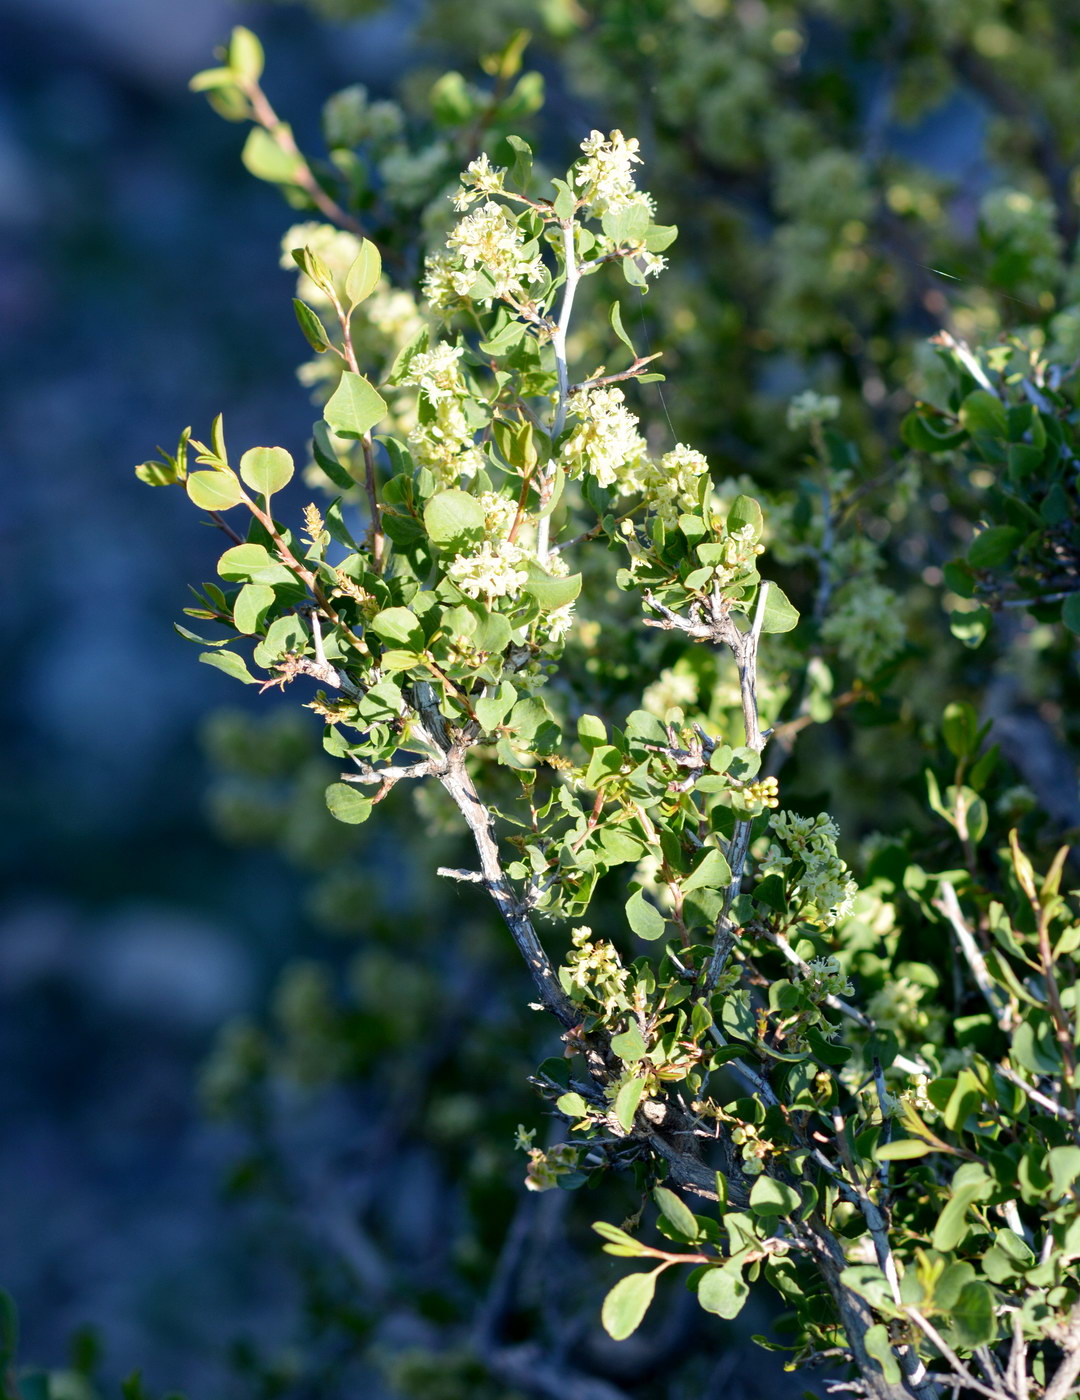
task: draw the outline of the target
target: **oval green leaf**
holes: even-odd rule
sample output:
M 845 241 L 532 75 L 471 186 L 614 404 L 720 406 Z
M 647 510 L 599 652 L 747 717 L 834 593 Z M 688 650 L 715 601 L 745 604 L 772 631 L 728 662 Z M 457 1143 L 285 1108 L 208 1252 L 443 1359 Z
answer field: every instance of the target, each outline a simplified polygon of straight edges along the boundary
M 260 628 L 267 611 L 275 602 L 275 595 L 272 588 L 263 584 L 247 583 L 240 591 L 233 606 L 233 621 L 239 631 L 249 635 L 256 633 Z
M 655 1274 L 639 1272 L 624 1277 L 608 1293 L 603 1304 L 601 1318 L 604 1329 L 616 1341 L 624 1340 L 634 1332 L 640 1324 L 653 1299 L 655 1290 Z
M 210 511 L 224 511 L 238 505 L 242 498 L 242 490 L 239 480 L 231 470 L 203 470 L 190 473 L 185 484 L 189 497 L 197 507 Z
M 694 1241 L 700 1233 L 698 1224 L 693 1213 L 678 1195 L 666 1187 L 658 1186 L 653 1193 L 655 1202 L 668 1223 L 689 1240 Z
M 359 253 L 351 265 L 346 276 L 345 287 L 346 299 L 351 309 L 363 302 L 375 289 L 382 274 L 382 264 L 380 252 L 374 243 L 364 238 Z

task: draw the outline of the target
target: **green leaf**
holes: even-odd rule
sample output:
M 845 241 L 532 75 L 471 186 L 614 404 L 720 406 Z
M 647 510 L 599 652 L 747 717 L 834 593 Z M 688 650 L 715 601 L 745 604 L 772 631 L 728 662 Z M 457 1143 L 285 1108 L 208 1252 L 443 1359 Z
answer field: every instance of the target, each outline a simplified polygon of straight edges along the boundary
M 993 1292 L 985 1282 L 974 1280 L 965 1285 L 949 1314 L 952 1329 L 964 1347 L 973 1348 L 987 1344 L 996 1338 Z
M 622 1085 L 616 1096 L 614 1107 L 616 1118 L 626 1133 L 630 1133 L 633 1127 L 634 1118 L 646 1084 L 644 1078 L 631 1078 Z
M 1064 625 L 1075 634 L 1080 634 L 1080 593 L 1072 593 L 1063 601 L 1061 615 Z
M 494 695 L 478 699 L 474 705 L 474 711 L 484 731 L 489 733 L 497 729 L 504 721 L 517 699 L 517 693 L 513 685 L 507 681 L 502 681 Z
M 731 884 L 732 874 L 729 864 L 723 854 L 718 849 L 709 849 L 690 875 L 682 882 L 681 887 L 684 894 L 701 888 L 722 889 Z
M 726 522 L 727 534 L 733 534 L 748 525 L 752 526 L 754 540 L 759 539 L 763 529 L 763 515 L 760 504 L 754 499 L 745 495 L 739 495 L 733 503 Z
M 591 1227 L 606 1241 L 603 1252 L 622 1257 L 644 1257 L 647 1251 L 642 1244 L 620 1228 L 605 1222 L 595 1222 Z
M 975 390 L 966 397 L 959 411 L 961 425 L 971 434 L 983 433 L 1002 438 L 1007 437 L 1008 427 L 1005 406 L 996 396 L 984 390 Z
M 238 654 L 228 651 L 216 650 L 202 653 L 199 657 L 199 661 L 212 666 L 222 671 L 226 674 L 247 684 L 257 684 L 256 678 L 251 675 L 243 659 Z
M 840 1275 L 840 1282 L 845 1286 L 866 1300 L 873 1308 L 890 1311 L 896 1310 L 891 1290 L 885 1275 L 879 1267 L 869 1264 L 858 1264 L 845 1268 Z
M 188 496 L 197 507 L 210 511 L 225 511 L 239 504 L 242 498 L 242 490 L 239 480 L 231 470 L 201 470 L 189 474 L 185 484 Z
M 799 1194 L 794 1188 L 771 1177 L 762 1175 L 755 1182 L 750 1195 L 750 1209 L 759 1216 L 789 1216 L 799 1209 L 801 1202 Z
M 529 569 L 529 577 L 524 587 L 523 592 L 536 599 L 543 611 L 548 612 L 553 611 L 575 600 L 580 593 L 582 584 L 582 574 L 578 574 L 562 577 L 551 577 L 535 566 Z
M 460 489 L 453 488 L 433 495 L 424 506 L 424 522 L 431 540 L 440 547 L 445 547 L 469 535 L 482 536 L 485 524 L 485 515 L 483 507 L 477 498 Z
M 879 1161 L 892 1161 L 911 1160 L 922 1157 L 935 1150 L 930 1144 L 921 1139 L 913 1138 L 904 1138 L 876 1147 L 874 1153 L 875 1159 Z
M 569 1092 L 560 1096 L 556 1102 L 556 1108 L 569 1119 L 580 1120 L 587 1116 L 587 1105 L 585 1099 L 579 1094 L 575 1092 Z
M 227 54 L 228 68 L 239 78 L 250 85 L 258 82 L 264 70 L 264 52 L 261 42 L 253 32 L 242 26 L 236 26 L 232 31 L 229 42 Z
M 1055 1194 L 1063 1195 L 1080 1176 L 1080 1147 L 1073 1145 L 1065 1145 L 1052 1148 L 1048 1154 L 1048 1162 Z
M 611 1050 L 625 1063 L 635 1064 L 645 1057 L 647 1047 L 639 1027 L 636 1021 L 631 1021 L 626 1031 L 613 1037 L 611 1041 Z
M 578 718 L 577 729 L 578 739 L 587 752 L 591 752 L 600 745 L 606 744 L 607 738 L 607 731 L 603 720 L 592 714 L 583 714 Z
M 322 353 L 328 349 L 330 342 L 329 337 L 318 315 L 300 299 L 293 297 L 293 307 L 299 325 L 306 339 L 316 353 Z
M 654 1199 L 663 1216 L 678 1232 L 692 1242 L 700 1236 L 700 1228 L 694 1214 L 678 1195 L 666 1187 L 658 1186 L 653 1193 Z
M 250 635 L 255 634 L 260 628 L 267 611 L 275 602 L 275 593 L 269 585 L 249 583 L 243 586 L 236 598 L 233 609 L 233 621 L 240 632 Z
M 349 371 L 345 371 L 337 388 L 325 406 L 322 414 L 331 430 L 344 438 L 362 439 L 387 414 L 387 405 L 376 389 L 362 375 Z
M 965 758 L 973 755 L 977 744 L 979 729 L 978 715 L 973 706 L 966 701 L 949 703 L 943 713 L 943 734 L 947 745 L 953 755 L 958 758 Z
M 279 447 L 255 447 L 244 453 L 240 462 L 240 475 L 244 483 L 252 490 L 268 497 L 288 484 L 294 474 L 293 458 L 289 452 Z
M 418 618 L 410 609 L 402 607 L 393 607 L 380 611 L 367 626 L 382 640 L 406 644 L 414 649 L 423 650 L 425 643 L 424 634 Z
M 241 153 L 241 160 L 247 170 L 256 178 L 272 183 L 296 183 L 306 164 L 301 156 L 293 152 L 283 149 L 270 132 L 259 126 L 251 129 Z
M 708 1268 L 700 1277 L 697 1288 L 697 1295 L 700 1306 L 706 1311 L 729 1320 L 735 1318 L 741 1311 L 749 1295 L 749 1289 L 742 1276 L 741 1267 L 729 1263 L 721 1266 Z
M 982 644 L 991 626 L 992 614 L 989 608 L 981 606 L 975 609 L 964 612 L 954 610 L 950 614 L 950 632 L 966 647 L 976 649 Z
M 316 463 L 327 475 L 335 486 L 344 491 L 352 489 L 357 483 L 338 459 L 330 439 L 327 425 L 324 420 L 319 420 L 312 426 L 312 450 Z
M 1023 538 L 1022 531 L 1010 526 L 1000 525 L 990 527 L 980 532 L 971 543 L 966 556 L 967 562 L 972 568 L 977 570 L 993 568 L 1006 562 Z
M 346 299 L 351 309 L 363 302 L 375 289 L 382 274 L 382 262 L 379 250 L 371 241 L 364 239 L 359 253 L 351 265 L 346 276 L 345 285 Z
M 325 795 L 327 808 L 336 819 L 346 824 L 360 824 L 367 820 L 373 804 L 373 799 L 366 796 L 353 785 L 341 782 L 328 785 Z
M 948 1253 L 955 1249 L 967 1232 L 966 1214 L 969 1208 L 986 1193 L 986 1185 L 982 1182 L 973 1182 L 954 1188 L 951 1196 L 938 1218 L 932 1236 L 932 1247 L 942 1253 Z
M 638 888 L 625 903 L 625 912 L 630 928 L 640 937 L 650 942 L 662 937 L 665 931 L 666 921 L 659 911 L 645 899 L 643 891 Z
M 630 1336 L 640 1324 L 653 1299 L 655 1290 L 655 1273 L 638 1272 L 624 1277 L 610 1290 L 603 1303 L 601 1319 L 604 1328 L 613 1340 L 620 1341 Z
M 864 1338 L 864 1344 L 868 1355 L 878 1362 L 887 1383 L 891 1385 L 898 1385 L 901 1380 L 901 1372 L 889 1340 L 888 1330 L 883 1323 L 876 1323 L 867 1329 Z
M 632 355 L 636 355 L 633 345 L 623 326 L 620 303 L 616 300 L 612 302 L 610 314 L 610 324 L 617 338 L 622 342 Z
M 766 596 L 761 630 L 765 633 L 783 633 L 794 629 L 799 620 L 800 614 L 777 584 L 770 582 Z

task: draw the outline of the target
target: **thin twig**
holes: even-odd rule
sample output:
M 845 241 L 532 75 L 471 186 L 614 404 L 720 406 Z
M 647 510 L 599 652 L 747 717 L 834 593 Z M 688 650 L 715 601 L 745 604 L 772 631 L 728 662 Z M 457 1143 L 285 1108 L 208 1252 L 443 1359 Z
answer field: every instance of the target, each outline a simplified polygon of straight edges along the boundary
M 990 975 L 986 962 L 971 930 L 965 922 L 954 887 L 948 880 L 940 883 L 938 897 L 933 901 L 934 905 L 944 916 L 952 928 L 977 985 L 1000 1028 L 1007 1032 L 1013 1022 L 1008 1004 L 1003 1002 L 1001 994 Z

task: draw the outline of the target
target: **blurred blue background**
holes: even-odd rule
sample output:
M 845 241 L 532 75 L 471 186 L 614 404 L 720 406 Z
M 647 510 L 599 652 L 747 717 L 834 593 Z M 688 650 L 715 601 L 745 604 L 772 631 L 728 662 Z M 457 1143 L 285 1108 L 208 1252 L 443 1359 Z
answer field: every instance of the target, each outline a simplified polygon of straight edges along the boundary
M 206 572 L 207 532 L 181 496 L 140 486 L 132 468 L 190 423 L 201 436 L 221 408 L 236 440 L 280 442 L 301 456 L 311 417 L 304 390 L 289 391 L 298 352 L 287 274 L 277 270 L 278 241 L 288 218 L 276 191 L 249 178 L 237 160 L 244 130 L 222 123 L 186 83 L 238 21 L 257 28 L 276 53 L 274 96 L 304 134 L 315 130 L 321 97 L 351 80 L 389 91 L 404 58 L 412 7 L 398 3 L 382 18 L 344 30 L 317 23 L 305 10 L 201 0 L 0 0 L 0 457 L 4 470 L 2 533 L 8 682 L 3 688 L 3 891 L 0 904 L 0 1283 L 19 1299 L 26 1359 L 63 1365 L 72 1329 L 87 1323 L 100 1330 L 110 1375 L 141 1365 L 150 1386 L 230 1394 L 225 1349 L 238 1332 L 265 1332 L 288 1304 L 288 1281 L 252 1263 L 250 1225 L 220 1201 L 220 1179 L 236 1144 L 199 1117 L 194 1074 L 224 1016 L 257 1005 L 279 966 L 306 938 L 298 878 L 270 854 L 228 852 L 211 836 L 201 807 L 208 773 L 195 734 L 200 715 L 238 699 L 234 682 L 194 661 L 193 649 L 171 632 L 188 582 Z

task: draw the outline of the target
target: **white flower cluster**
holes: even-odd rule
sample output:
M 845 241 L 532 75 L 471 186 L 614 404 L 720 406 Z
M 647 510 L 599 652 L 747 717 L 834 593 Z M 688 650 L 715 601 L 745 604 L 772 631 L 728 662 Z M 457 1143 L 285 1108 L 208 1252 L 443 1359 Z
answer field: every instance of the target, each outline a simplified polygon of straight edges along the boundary
M 858 885 L 848 877 L 848 866 L 838 855 L 836 844 L 839 834 L 836 824 L 825 812 L 815 817 L 804 817 L 789 811 L 781 811 L 772 816 L 770 824 L 781 845 L 771 844 L 762 866 L 763 873 L 775 873 L 794 883 L 793 893 L 798 902 L 798 913 L 801 918 L 820 927 L 830 927 L 852 912 Z
M 524 565 L 529 555 L 521 546 L 505 540 L 485 540 L 473 555 L 458 554 L 447 568 L 447 576 L 469 597 L 490 603 L 496 597 L 515 597 L 529 579 Z
M 665 523 L 674 525 L 680 513 L 693 510 L 697 503 L 698 485 L 701 477 L 708 474 L 708 463 L 703 454 L 680 443 L 672 450 L 663 455 L 658 465 L 648 463 L 642 475 L 642 483 L 649 500 Z
M 757 541 L 754 525 L 747 524 L 726 535 L 723 541 L 724 550 L 722 559 L 714 566 L 712 578 L 716 586 L 725 587 L 756 566 L 756 558 L 764 552 L 764 546 Z
M 572 931 L 572 948 L 568 954 L 566 966 L 572 988 L 576 988 L 589 999 L 602 1005 L 607 1016 L 627 1004 L 627 991 L 628 971 L 623 966 L 618 952 L 610 942 L 601 939 L 593 941 L 591 937 L 592 931 L 588 926 L 580 926 Z
M 646 466 L 646 444 L 638 429 L 638 420 L 625 406 L 623 392 L 617 387 L 587 389 L 573 397 L 572 407 L 578 421 L 571 434 L 564 443 L 560 455 L 568 476 L 575 477 L 587 472 L 595 477 L 601 487 L 617 485 L 623 495 L 642 489 L 642 469 Z
M 503 193 L 505 170 L 492 166 L 486 152 L 471 162 L 460 178 L 462 186 L 452 197 L 455 208 L 460 212 L 467 210 L 475 200 L 483 195 L 491 195 Z
M 639 144 L 636 138 L 625 138 L 620 130 L 612 131 L 606 139 L 602 132 L 594 129 L 580 145 L 587 159 L 580 162 L 573 178 L 583 198 L 600 218 L 607 213 L 617 213 L 636 205 L 644 206 L 652 213 L 652 197 L 635 188 L 633 166 L 642 162 L 638 154 Z
M 454 486 L 462 477 L 471 478 L 484 464 L 483 454 L 476 445 L 463 408 L 468 391 L 460 372 L 459 362 L 463 349 L 443 343 L 413 356 L 401 384 L 418 386 L 434 414 L 428 421 L 419 421 L 409 433 L 408 442 L 417 465 L 430 468 L 441 486 Z
M 842 970 L 838 959 L 832 955 L 811 959 L 800 975 L 800 980 L 809 992 L 812 999 L 818 1002 L 828 996 L 851 996 L 854 990 L 850 981 Z
M 545 278 L 545 267 L 537 251 L 527 252 L 524 234 L 511 214 L 504 206 L 489 200 L 457 223 L 447 239 L 448 254 L 439 254 L 428 259 L 424 286 L 425 294 L 435 309 L 443 309 L 456 300 L 470 294 L 478 271 L 483 271 L 494 283 L 492 292 L 476 299 L 485 306 L 498 297 L 517 302 L 530 301 L 529 287 Z
M 897 595 L 885 586 L 864 578 L 853 580 L 842 588 L 836 597 L 833 608 L 822 627 L 822 638 L 837 647 L 842 658 L 850 662 L 859 676 L 869 675 L 894 656 L 904 645 L 905 631 Z
M 814 391 L 808 390 L 792 398 L 787 409 L 787 425 L 790 430 L 797 431 L 812 424 L 821 424 L 835 419 L 840 411 L 840 402 L 838 397 L 820 395 Z

